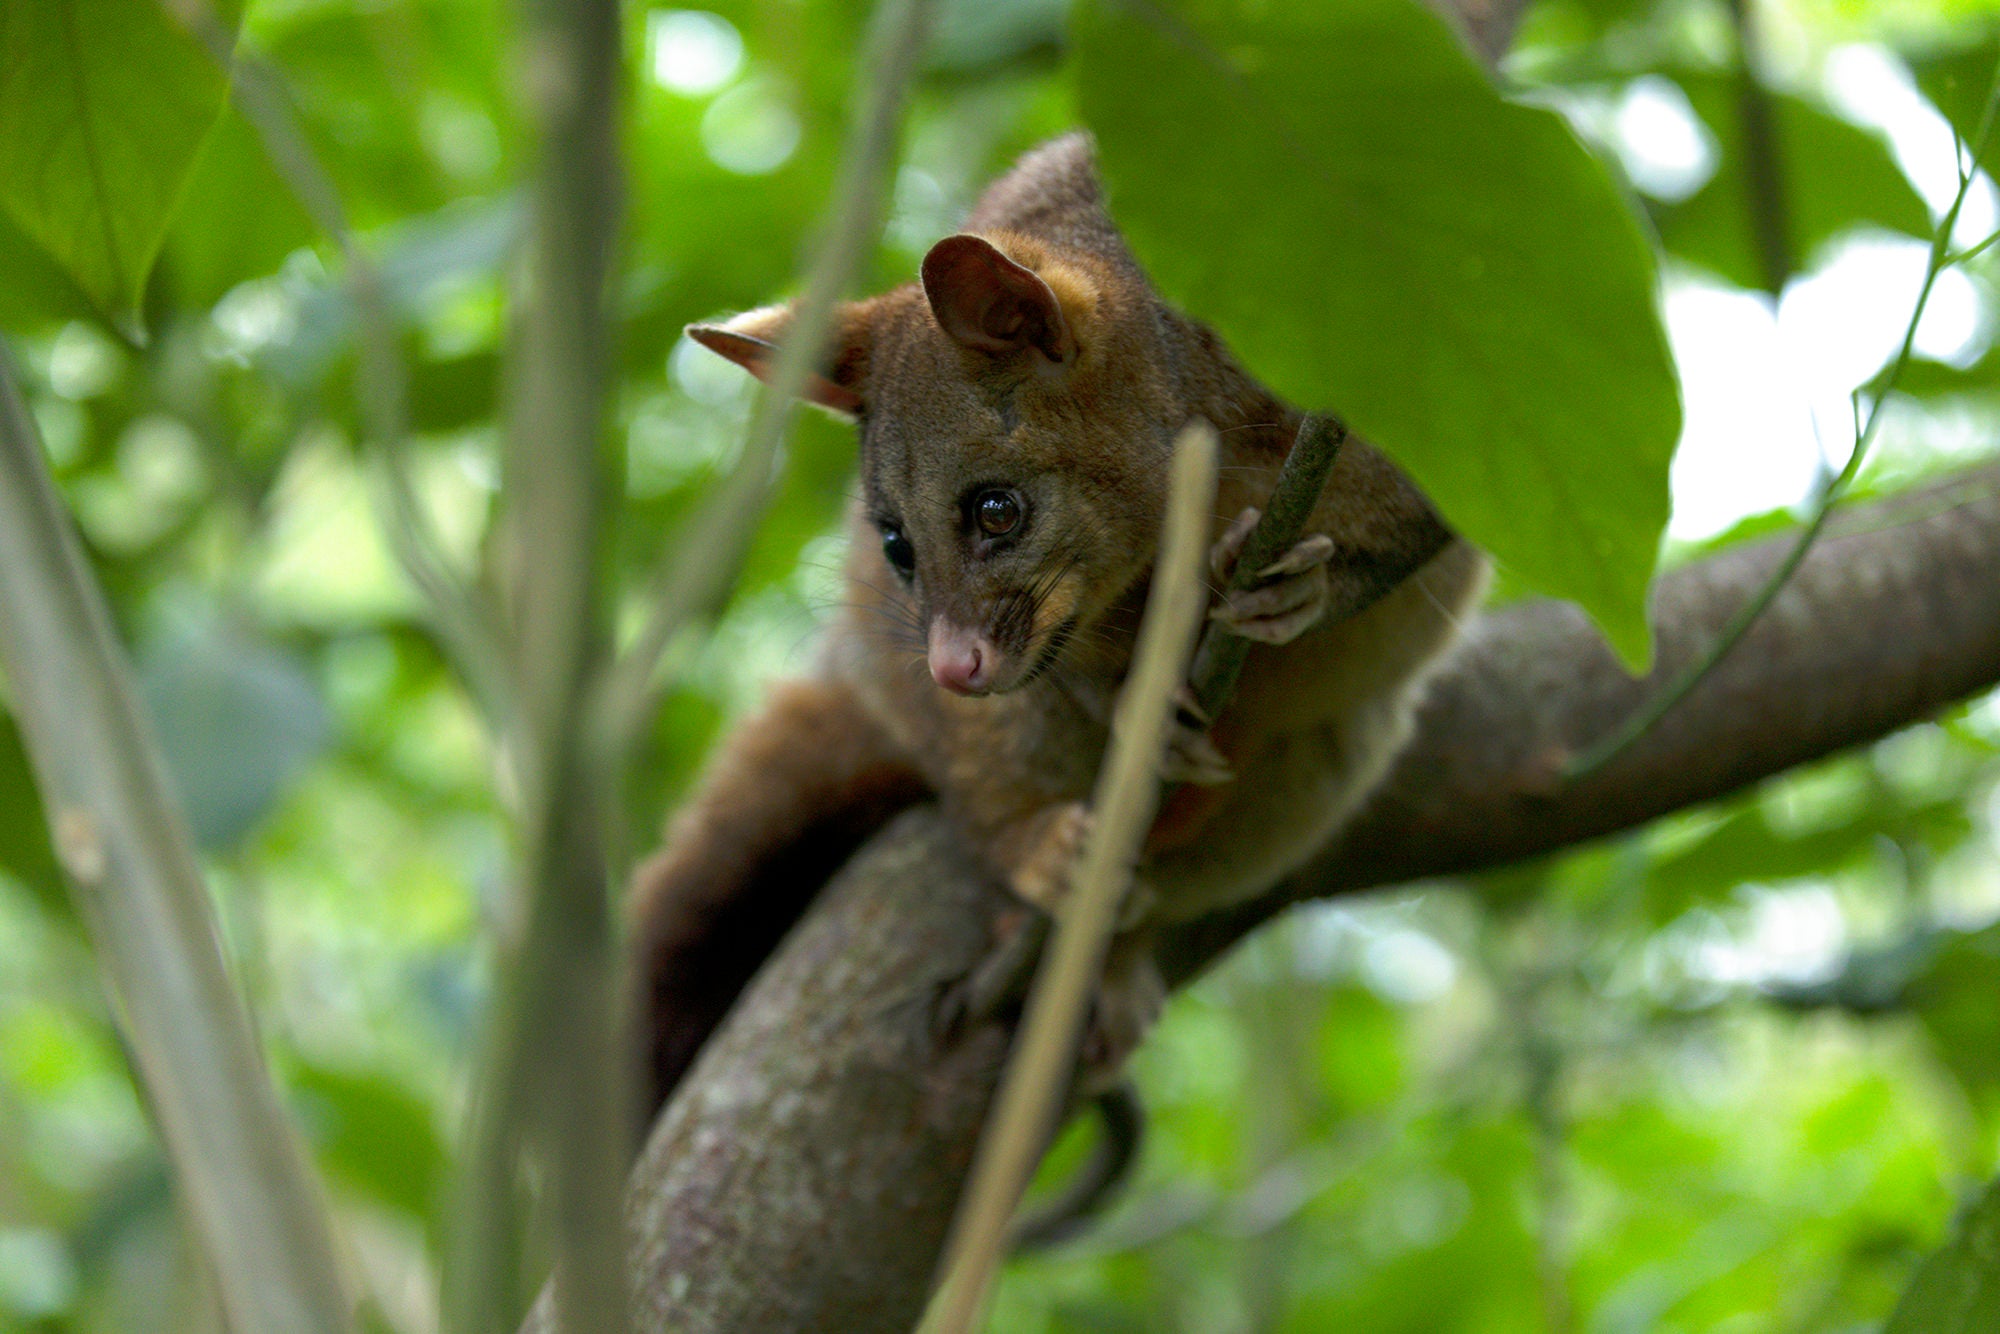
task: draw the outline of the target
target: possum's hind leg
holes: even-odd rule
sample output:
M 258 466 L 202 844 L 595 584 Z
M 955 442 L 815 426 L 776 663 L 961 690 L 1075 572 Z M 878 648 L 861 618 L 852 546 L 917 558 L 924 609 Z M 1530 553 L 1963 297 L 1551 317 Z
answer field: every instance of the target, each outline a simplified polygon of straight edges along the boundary
M 825 883 L 859 845 L 897 813 L 928 794 L 923 780 L 845 687 L 829 682 L 797 681 L 778 686 L 763 711 L 736 730 L 712 759 L 697 793 L 674 819 L 663 846 L 635 873 L 630 894 L 633 1025 L 638 1047 L 642 1126 L 650 1122 L 749 980 Z

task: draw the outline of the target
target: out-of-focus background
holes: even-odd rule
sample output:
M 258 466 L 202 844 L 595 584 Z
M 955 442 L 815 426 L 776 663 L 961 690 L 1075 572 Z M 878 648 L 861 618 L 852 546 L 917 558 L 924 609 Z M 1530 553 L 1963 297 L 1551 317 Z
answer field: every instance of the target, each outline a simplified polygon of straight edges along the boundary
M 1992 698 L 1719 806 L 1528 869 L 1295 912 L 1174 1003 L 1137 1064 L 1153 1127 L 1136 1186 L 1086 1239 L 1008 1271 L 995 1330 L 1815 1331 L 1872 1328 L 2000 1151 L 2000 708 Z M 432 1330 L 449 1153 L 460 1117 L 509 851 L 487 732 L 430 638 L 388 544 L 355 390 L 357 325 L 337 252 L 297 205 L 235 109 L 208 140 L 143 301 L 147 343 L 127 343 L 0 214 L 0 307 L 51 462 L 112 602 L 208 868 L 230 955 L 290 1104 L 333 1188 L 342 1231 L 381 1330 Z M 1928 234 L 1956 188 L 1951 125 L 1970 136 L 2000 45 L 2000 29 L 1975 0 L 1752 0 L 1801 265 L 1780 296 L 1763 291 L 1736 116 L 1736 32 L 1725 0 L 1539 0 L 1504 71 L 1529 99 L 1556 104 L 1630 185 L 1665 245 L 1665 307 L 1689 413 L 1676 468 L 1669 560 L 1778 528 L 1854 438 L 1846 397 L 1894 351 L 1922 275 Z M 700 10 L 628 5 L 630 208 L 617 293 L 622 361 L 612 416 L 630 457 L 616 555 L 635 616 L 657 548 L 739 448 L 751 385 L 679 336 L 683 324 L 786 293 L 831 186 L 863 7 L 803 0 L 744 0 Z M 242 41 L 278 70 L 364 244 L 378 255 L 412 375 L 413 474 L 455 556 L 479 550 L 495 485 L 503 298 L 524 148 L 510 93 L 509 7 L 484 0 L 253 0 Z M 212 1304 L 46 838 L 14 725 L 0 712 L 0 1329 L 135 1333 L 216 1328 Z M 814 415 L 796 432 L 782 491 L 733 607 L 709 642 L 688 649 L 641 759 L 629 819 L 650 830 L 767 679 L 802 667 L 832 603 L 852 435 Z M 869 288 L 901 282 L 1013 155 L 1075 122 L 1058 0 L 954 0 L 927 58 Z M 2000 427 L 1992 258 L 1946 272 L 1861 489 L 1887 491 L 1993 451 Z M 2000 197 L 1982 176 L 1960 220 L 1963 245 L 2000 227 Z

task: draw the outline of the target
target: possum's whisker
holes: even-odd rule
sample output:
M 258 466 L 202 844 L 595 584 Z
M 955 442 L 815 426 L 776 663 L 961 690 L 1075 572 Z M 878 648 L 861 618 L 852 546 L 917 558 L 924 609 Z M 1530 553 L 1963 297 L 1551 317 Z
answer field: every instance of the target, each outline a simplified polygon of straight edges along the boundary
M 1420 569 L 1407 577 L 1423 594 L 1427 601 L 1456 629 L 1462 630 L 1468 618 L 1439 598 L 1426 579 L 1424 570 Z

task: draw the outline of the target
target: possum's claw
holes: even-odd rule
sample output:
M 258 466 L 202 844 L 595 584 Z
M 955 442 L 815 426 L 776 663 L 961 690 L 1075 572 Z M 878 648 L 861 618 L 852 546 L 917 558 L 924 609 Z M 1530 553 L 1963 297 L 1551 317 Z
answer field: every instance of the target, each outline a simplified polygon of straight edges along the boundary
M 1324 617 L 1330 602 L 1330 586 L 1326 566 L 1335 549 L 1331 537 L 1316 533 L 1299 541 L 1278 559 L 1257 572 L 1257 582 L 1247 589 L 1227 589 L 1208 616 L 1244 638 L 1275 645 L 1287 644 Z M 1210 565 L 1219 582 L 1226 583 L 1233 576 L 1241 548 L 1262 514 L 1255 508 L 1247 508 L 1234 520 L 1211 550 Z

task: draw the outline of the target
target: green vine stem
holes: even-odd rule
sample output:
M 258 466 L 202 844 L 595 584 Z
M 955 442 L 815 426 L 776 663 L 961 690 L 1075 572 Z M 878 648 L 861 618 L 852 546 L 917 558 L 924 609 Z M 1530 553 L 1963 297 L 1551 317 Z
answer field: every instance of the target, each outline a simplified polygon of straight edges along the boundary
M 1996 69 L 1981 120 L 1969 150 L 1972 167 L 1961 167 L 1957 193 L 1934 231 L 1923 281 L 1895 357 L 1873 383 L 1855 392 L 1857 416 L 1862 395 L 1871 395 L 1867 414 L 1845 465 L 1820 488 L 1802 532 L 1770 578 L 1727 622 L 1710 648 L 1608 735 L 1571 758 L 1561 771 L 1562 782 L 1573 782 L 1597 773 L 1644 735 L 1683 700 L 1738 645 L 1756 621 L 1774 601 L 1811 550 L 1833 512 L 1859 472 L 1882 421 L 1884 409 L 1911 359 L 1918 328 L 1938 276 L 1955 259 L 1949 244 L 2000 108 L 2000 67 Z

